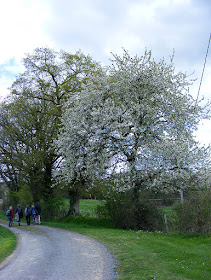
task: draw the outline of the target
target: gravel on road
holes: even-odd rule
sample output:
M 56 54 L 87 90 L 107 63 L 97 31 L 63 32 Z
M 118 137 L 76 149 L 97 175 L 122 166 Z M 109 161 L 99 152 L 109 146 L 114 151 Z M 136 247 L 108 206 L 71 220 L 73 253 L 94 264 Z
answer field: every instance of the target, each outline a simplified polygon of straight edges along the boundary
M 19 240 L 17 248 L 12 255 L 2 263 L 0 265 L 0 279 L 11 280 L 67 280 L 106 280 L 117 279 L 115 271 L 116 264 L 116 260 L 104 245 L 89 237 L 66 230 L 36 225 L 35 226 L 13 227 L 9 229 L 16 234 Z M 5 225 L 0 223 L 4 227 Z

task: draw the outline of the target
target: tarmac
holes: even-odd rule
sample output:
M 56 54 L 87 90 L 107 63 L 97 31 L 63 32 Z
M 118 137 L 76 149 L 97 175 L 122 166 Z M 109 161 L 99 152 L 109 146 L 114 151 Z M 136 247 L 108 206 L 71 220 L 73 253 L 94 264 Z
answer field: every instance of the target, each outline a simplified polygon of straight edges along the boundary
M 106 246 L 93 239 L 83 235 L 66 230 L 37 225 L 8 227 L 3 221 L 0 221 L 0 225 L 6 227 L 14 233 L 15 233 L 18 238 L 18 245 L 15 251 L 4 261 L 0 265 L 0 279 L 5 280 L 67 280 L 107 280 L 118 279 L 115 270 L 117 265 L 117 261 Z

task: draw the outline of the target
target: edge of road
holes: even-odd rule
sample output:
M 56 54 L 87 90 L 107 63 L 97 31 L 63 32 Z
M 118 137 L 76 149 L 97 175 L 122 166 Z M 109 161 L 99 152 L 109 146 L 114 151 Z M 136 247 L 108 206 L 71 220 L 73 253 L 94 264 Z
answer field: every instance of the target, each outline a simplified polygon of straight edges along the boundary
M 17 245 L 13 252 L 3 260 L 0 264 L 0 271 L 10 264 L 14 260 L 18 257 L 19 253 L 21 250 L 21 234 L 17 232 L 16 232 L 15 228 L 20 228 L 16 225 L 11 228 L 8 227 L 8 222 L 5 220 L 0 219 L 0 226 L 2 226 L 6 228 L 15 234 L 17 238 Z M 80 233 L 74 232 L 75 233 L 79 235 L 85 236 L 86 238 L 94 240 L 102 246 L 104 246 L 112 258 L 114 263 L 114 267 L 117 267 L 118 265 L 118 261 L 113 254 L 109 249 L 106 244 L 104 244 L 95 239 L 88 236 L 84 235 Z M 55 229 L 62 230 L 66 230 L 64 229 L 57 228 Z M 26 226 L 25 222 L 21 225 Z M 24 230 L 28 230 L 29 229 L 24 228 Z M 45 226 L 48 227 L 50 226 Z M 33 232 L 33 229 L 32 230 Z M 116 275 L 116 272 L 115 273 Z
M 15 234 L 17 238 L 17 245 L 13 252 L 0 263 L 0 270 L 4 269 L 4 268 L 12 262 L 17 256 L 20 250 L 21 246 L 21 242 L 20 235 L 12 230 L 13 229 L 8 227 L 8 223 L 3 223 L 5 222 L 4 220 L 0 220 L 0 225 L 6 228 Z

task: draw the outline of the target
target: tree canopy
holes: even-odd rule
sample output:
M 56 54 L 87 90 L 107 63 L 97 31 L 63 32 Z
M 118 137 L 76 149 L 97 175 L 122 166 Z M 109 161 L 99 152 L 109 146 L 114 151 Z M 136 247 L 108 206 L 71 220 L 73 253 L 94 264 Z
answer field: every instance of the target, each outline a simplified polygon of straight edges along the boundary
M 136 56 L 132 57 L 126 50 L 122 56 L 114 55 L 110 66 L 103 67 L 89 56 L 84 55 L 81 51 L 71 54 L 64 51 L 57 52 L 47 48 L 38 48 L 24 58 L 25 71 L 17 77 L 11 88 L 11 95 L 8 100 L 2 102 L 0 110 L 0 142 L 1 164 L 0 175 L 11 191 L 19 192 L 24 184 L 29 188 L 34 200 L 42 199 L 46 201 L 51 197 L 55 186 L 60 184 L 68 190 L 70 201 L 70 214 L 74 211 L 80 196 L 80 190 L 88 188 L 100 181 L 113 180 L 121 191 L 132 189 L 135 201 L 139 199 L 140 190 L 147 188 L 158 188 L 166 191 L 184 189 L 199 182 L 204 185 L 210 171 L 210 153 L 209 148 L 199 147 L 193 136 L 200 120 L 207 117 L 206 108 L 201 106 L 199 101 L 195 101 L 189 92 L 190 81 L 185 73 L 175 73 L 172 57 L 168 64 L 163 59 L 157 62 L 152 57 L 150 52 L 146 51 L 142 57 Z
M 132 188 L 134 192 L 134 197 L 138 199 L 140 190 L 147 187 L 157 187 L 180 188 L 181 184 L 174 185 L 179 178 L 183 178 L 183 182 L 191 182 L 191 179 L 196 178 L 202 165 L 198 159 L 200 154 L 202 162 L 206 156 L 207 152 L 201 153 L 197 149 L 197 144 L 192 136 L 200 120 L 205 117 L 205 110 L 192 97 L 189 93 L 189 82 L 186 73 L 175 73 L 172 59 L 168 65 L 164 60 L 157 62 L 151 58 L 151 52 L 147 52 L 141 57 L 132 57 L 125 51 L 123 57 L 115 55 L 112 61 L 112 65 L 108 68 L 107 75 L 94 80 L 86 86 L 82 93 L 81 98 L 65 111 L 62 118 L 62 128 L 56 144 L 63 156 L 62 166 L 60 174 L 64 180 L 71 181 L 73 176 L 84 176 L 94 178 L 105 178 L 112 174 L 116 174 L 122 180 L 121 184 L 125 189 Z
M 100 65 L 90 57 L 85 55 L 79 51 L 74 54 L 70 54 L 64 51 L 56 52 L 47 48 L 37 48 L 32 54 L 28 54 L 24 60 L 25 72 L 19 75 L 11 87 L 11 95 L 8 101 L 2 104 L 0 129 L 1 133 L 0 137 L 1 145 L 1 176 L 12 191 L 11 185 L 15 185 L 17 190 L 20 188 L 21 182 L 25 182 L 29 185 L 35 201 L 42 199 L 47 200 L 52 194 L 54 181 L 52 175 L 58 157 L 58 153 L 52 143 L 57 136 L 64 105 L 67 101 L 69 97 L 80 93 L 82 89 L 92 75 L 101 75 L 102 70 Z

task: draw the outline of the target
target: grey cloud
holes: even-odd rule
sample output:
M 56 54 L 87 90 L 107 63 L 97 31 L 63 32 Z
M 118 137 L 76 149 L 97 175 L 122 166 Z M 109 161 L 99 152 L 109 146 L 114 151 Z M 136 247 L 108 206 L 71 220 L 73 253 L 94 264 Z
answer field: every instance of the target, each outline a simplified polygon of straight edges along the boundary
M 46 32 L 56 46 L 60 45 L 68 51 L 70 49 L 82 49 L 82 51 L 87 50 L 91 51 L 91 55 L 99 53 L 98 57 L 103 57 L 100 53 L 107 42 L 110 41 L 114 32 L 118 32 L 118 30 L 124 23 L 124 18 L 126 17 L 128 1 L 76 1 L 58 1 L 55 0 L 49 1 L 49 5 L 52 18 L 45 27 Z
M 177 63 L 186 65 L 201 64 L 204 57 L 210 31 L 211 1 L 190 1 L 190 5 L 175 5 L 156 5 L 154 18 L 152 19 L 136 14 L 137 18 L 135 20 L 133 15 L 129 15 L 130 8 L 134 5 L 144 5 L 150 9 L 150 5 L 156 1 L 120 0 L 107 1 L 89 0 L 72 1 L 66 0 L 61 1 L 55 0 L 47 0 L 52 17 L 45 27 L 46 33 L 57 47 L 70 51 L 80 49 L 88 53 L 98 60 L 105 55 L 105 46 L 112 50 L 116 49 L 117 45 L 121 48 L 128 48 L 122 42 L 127 42 L 127 39 L 121 41 L 121 38 L 127 38 L 128 33 L 139 41 L 147 48 L 152 50 L 155 57 L 160 58 L 171 55 L 174 48 L 176 52 Z M 139 54 L 143 49 L 142 45 L 139 49 L 135 46 Z M 188 70 L 192 72 L 193 70 L 191 65 Z

